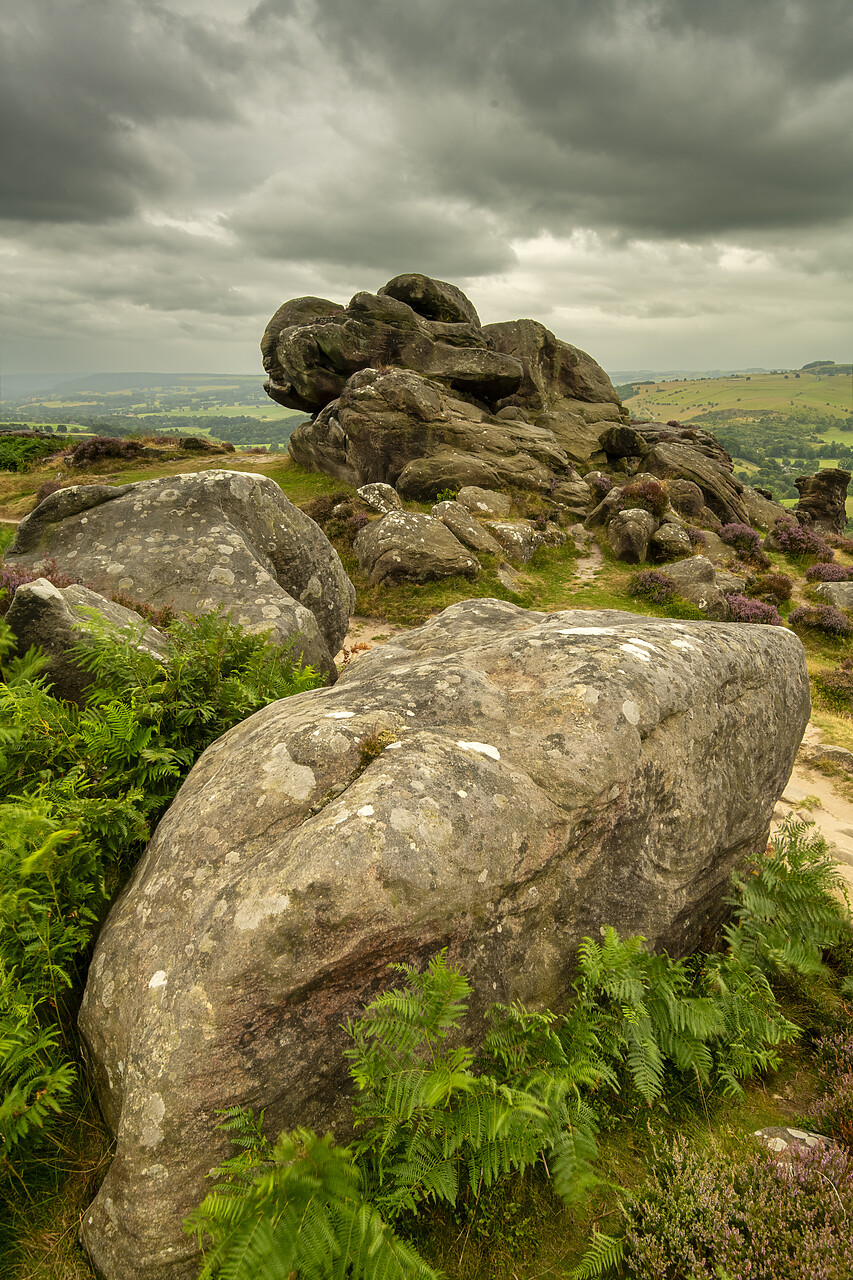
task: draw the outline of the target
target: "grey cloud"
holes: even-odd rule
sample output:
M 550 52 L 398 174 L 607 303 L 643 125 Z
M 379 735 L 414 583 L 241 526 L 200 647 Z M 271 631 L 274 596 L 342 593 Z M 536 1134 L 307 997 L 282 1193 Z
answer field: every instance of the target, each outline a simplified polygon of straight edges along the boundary
M 565 233 L 583 225 L 612 226 L 626 235 L 709 236 L 762 227 L 806 227 L 846 217 L 853 199 L 853 12 L 846 0 L 724 0 L 720 5 L 676 0 L 529 0 L 522 6 L 511 0 L 430 0 L 402 7 L 396 0 L 267 1 L 255 12 L 254 23 L 270 32 L 278 16 L 288 34 L 310 19 L 349 77 L 354 95 L 384 93 L 401 142 L 406 142 L 443 194 L 501 211 L 514 234 Z
M 267 258 L 290 262 L 313 263 L 322 268 L 345 267 L 349 270 L 386 271 L 389 277 L 417 265 L 417 269 L 440 277 L 471 277 L 499 272 L 511 266 L 515 257 L 508 243 L 486 211 L 438 198 L 407 177 L 402 163 L 388 163 L 384 172 L 363 157 L 348 169 L 315 176 L 304 188 L 292 178 L 272 180 L 264 190 L 251 196 L 226 222 L 247 248 Z
M 0 114 L 4 160 L 0 175 L 0 217 L 58 222 L 77 220 L 98 222 L 129 214 L 143 197 L 156 197 L 181 184 L 181 157 L 156 130 L 165 121 L 191 119 L 225 122 L 237 116 L 228 91 L 242 64 L 243 51 L 227 34 L 171 12 L 157 4 L 118 0 L 32 0 L 13 11 L 9 6 L 0 22 Z

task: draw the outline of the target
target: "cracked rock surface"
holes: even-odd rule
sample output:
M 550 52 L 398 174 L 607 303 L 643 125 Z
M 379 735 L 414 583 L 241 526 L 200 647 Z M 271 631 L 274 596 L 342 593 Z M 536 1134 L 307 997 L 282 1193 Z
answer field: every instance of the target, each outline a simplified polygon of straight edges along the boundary
M 233 729 L 201 755 L 98 938 L 80 1019 L 101 1103 L 118 1137 L 114 1162 L 82 1225 L 95 1265 L 114 1280 L 187 1280 L 198 1272 L 193 1241 L 181 1232 L 181 1219 L 206 1194 L 205 1174 L 229 1152 L 215 1112 L 232 1104 L 266 1107 L 269 1132 L 304 1123 L 346 1134 L 347 1085 L 341 1024 L 389 982 L 389 961 L 423 962 L 444 946 L 472 978 L 474 1036 L 489 1002 L 521 999 L 537 1008 L 563 1006 L 579 941 L 608 924 L 683 956 L 718 925 L 731 868 L 764 845 L 775 801 L 785 787 L 809 713 L 804 649 L 794 633 L 778 628 L 660 620 L 613 611 L 537 614 L 497 600 L 468 600 L 362 657 L 334 686 L 274 703 Z
M 232 613 L 233 620 L 252 632 L 270 631 L 273 643 L 292 643 L 305 661 L 333 675 L 333 658 L 345 636 L 356 597 L 335 550 L 315 522 L 291 503 L 272 479 L 251 473 L 212 470 L 119 486 L 96 485 L 68 487 L 47 497 L 20 525 L 5 558 L 15 564 L 36 566 L 53 557 L 62 571 L 79 578 L 103 595 L 119 594 L 156 607 L 167 605 L 180 612 L 199 614 L 221 607 Z

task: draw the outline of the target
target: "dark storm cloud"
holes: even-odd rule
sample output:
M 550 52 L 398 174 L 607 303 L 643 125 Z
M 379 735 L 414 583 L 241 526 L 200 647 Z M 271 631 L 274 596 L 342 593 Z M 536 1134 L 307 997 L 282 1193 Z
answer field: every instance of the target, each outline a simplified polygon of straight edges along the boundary
M 408 269 L 414 259 L 422 272 L 442 277 L 470 277 L 504 271 L 514 263 L 514 253 L 486 210 L 460 206 L 426 190 L 389 156 L 371 160 L 362 155 L 355 164 L 318 177 L 303 189 L 288 177 L 273 180 L 247 201 L 226 223 L 242 243 L 265 258 L 383 273 L 389 278 Z
M 0 144 L 4 160 L 0 169 L 0 217 L 34 221 L 102 221 L 130 214 L 143 197 L 158 196 L 181 185 L 181 156 L 157 130 L 165 123 L 178 120 L 228 121 L 236 116 L 228 94 L 242 57 L 238 47 L 213 30 L 155 3 L 118 0 L 29 0 L 0 18 Z
M 350 77 L 354 95 L 382 95 L 391 128 L 431 178 L 435 193 L 488 208 L 505 218 L 509 234 L 563 233 L 579 226 L 612 227 L 629 236 L 696 237 L 777 227 L 802 228 L 830 223 L 849 215 L 853 198 L 853 11 L 848 0 L 762 0 L 689 3 L 685 0 L 565 0 L 427 0 L 405 6 L 394 0 L 266 0 L 254 14 L 255 28 L 270 33 L 280 19 L 286 32 L 310 23 Z

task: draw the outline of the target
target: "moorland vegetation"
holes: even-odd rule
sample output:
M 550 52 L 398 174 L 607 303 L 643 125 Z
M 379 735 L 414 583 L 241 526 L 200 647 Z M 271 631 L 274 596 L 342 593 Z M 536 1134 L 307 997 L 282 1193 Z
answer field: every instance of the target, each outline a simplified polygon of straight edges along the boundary
M 464 1020 L 470 984 L 441 954 L 422 972 L 406 967 L 349 1025 L 356 1139 L 346 1147 L 306 1129 L 280 1135 L 264 1132 L 262 1116 L 238 1110 L 222 1117 L 238 1153 L 211 1175 L 216 1185 L 186 1226 L 203 1240 L 210 1277 L 420 1276 L 629 1275 L 657 1280 L 747 1274 L 765 1277 L 841 1276 L 852 1267 L 847 1217 L 853 1210 L 853 1038 L 850 1031 L 853 940 L 835 866 L 813 826 L 793 821 L 731 887 L 731 922 L 707 952 L 679 962 L 610 931 L 583 946 L 570 1002 L 562 1014 L 495 1005 L 489 1035 L 479 1051 L 465 1041 Z M 0 1142 L 0 1243 L 11 1279 L 75 1280 L 92 1274 L 76 1240 L 76 1225 L 109 1160 L 109 1139 L 91 1098 L 73 1022 L 94 935 L 154 827 L 204 746 L 258 707 L 318 683 L 316 676 L 214 614 L 199 621 L 157 619 L 172 641 L 165 663 L 93 629 L 79 657 L 96 679 L 84 708 L 53 698 L 34 653 L 15 657 L 8 634 L 2 637 L 0 863 Z M 659 616 L 691 616 L 667 585 L 665 565 L 622 566 L 606 552 L 589 578 L 576 575 L 578 552 L 568 545 L 541 548 L 510 591 L 487 556 L 475 590 L 536 608 L 617 607 Z M 201 464 L 263 470 L 298 504 L 312 503 L 358 589 L 357 611 L 408 626 L 473 591 L 467 580 L 376 588 L 361 575 L 351 546 L 358 529 L 334 508 L 354 496 L 350 487 L 285 462 L 237 456 Z M 797 625 L 796 610 L 825 608 L 813 594 L 821 549 L 796 545 L 763 551 L 749 530 L 728 534 L 748 584 L 745 600 L 776 615 L 745 620 Z M 818 713 L 828 738 L 853 747 L 849 642 L 843 628 L 800 619 Z M 839 1145 L 813 1151 L 784 1174 L 748 1134 L 771 1125 L 819 1128 Z M 87 481 L 120 482 L 192 467 L 165 453 L 162 460 L 104 457 L 85 470 Z M 0 498 L 18 515 L 58 470 L 33 458 L 9 476 Z M 837 538 L 832 563 L 853 575 L 853 544 Z

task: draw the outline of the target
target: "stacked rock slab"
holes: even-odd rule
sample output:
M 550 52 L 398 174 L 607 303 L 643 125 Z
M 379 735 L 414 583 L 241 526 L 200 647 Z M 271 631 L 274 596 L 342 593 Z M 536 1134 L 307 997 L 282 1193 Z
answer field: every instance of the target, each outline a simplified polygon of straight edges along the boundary
M 297 428 L 290 439 L 290 453 L 300 464 L 329 473 L 356 486 L 378 481 L 396 485 L 406 496 L 431 499 L 450 485 L 514 486 L 543 492 L 596 450 L 601 429 L 627 416 L 606 373 L 586 353 L 559 339 L 532 319 L 482 327 L 472 303 L 453 285 L 410 273 L 392 280 L 376 294 L 357 293 L 346 307 L 311 297 L 284 303 L 268 325 L 261 343 L 269 394 L 277 402 L 314 413 L 315 421 Z
M 803 646 L 790 630 L 659 620 L 617 612 L 535 614 L 495 600 L 468 600 L 362 658 L 336 685 L 272 704 L 229 732 L 202 755 L 159 827 L 131 882 L 101 931 L 79 1019 L 104 1111 L 118 1138 L 115 1160 L 81 1227 L 95 1265 L 113 1280 L 180 1280 L 196 1275 L 195 1243 L 181 1232 L 181 1219 L 206 1193 L 205 1174 L 228 1153 L 216 1111 L 235 1104 L 265 1107 L 268 1132 L 304 1123 L 347 1135 L 347 1085 L 341 1024 L 387 984 L 389 961 L 423 963 L 443 946 L 471 977 L 474 1038 L 488 1003 L 520 999 L 538 1008 L 564 1006 L 579 942 L 609 924 L 683 956 L 718 927 L 730 871 L 765 842 L 775 800 L 787 781 L 810 709 Z M 388 745 L 364 768 L 364 746 L 382 735 Z
M 253 632 L 269 631 L 274 642 L 291 645 L 308 662 L 333 676 L 335 672 L 333 657 L 344 638 L 354 605 L 354 590 L 333 547 L 314 521 L 288 501 L 273 480 L 254 474 L 213 470 L 120 486 L 74 486 L 49 495 L 20 525 L 6 556 L 11 563 L 36 567 L 53 558 L 64 573 L 78 578 L 106 597 L 117 593 L 149 605 L 196 615 L 222 607 L 242 626 Z

